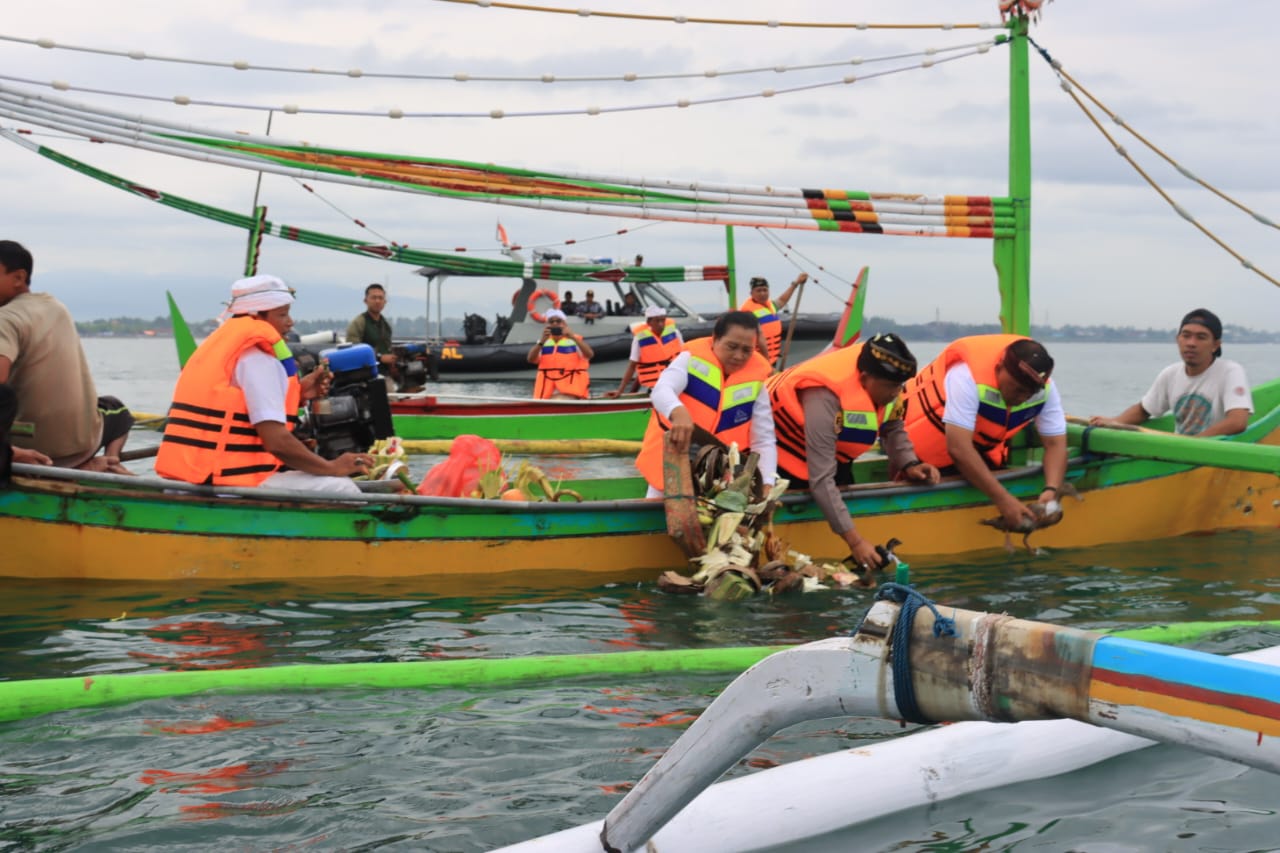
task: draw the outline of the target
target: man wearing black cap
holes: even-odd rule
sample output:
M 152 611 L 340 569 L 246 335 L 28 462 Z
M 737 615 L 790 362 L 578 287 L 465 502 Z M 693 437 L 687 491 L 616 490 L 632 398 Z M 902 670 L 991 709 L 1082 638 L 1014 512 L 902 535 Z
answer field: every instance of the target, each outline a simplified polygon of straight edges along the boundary
M 791 481 L 792 487 L 807 488 L 835 534 L 842 538 L 863 569 L 878 568 L 881 562 L 873 543 L 858 534 L 837 487 L 852 484 L 852 462 L 879 440 L 890 464 L 890 475 L 921 483 L 938 483 L 938 468 L 918 458 L 903 427 L 900 399 L 905 383 L 916 374 L 916 359 L 898 336 L 881 333 L 862 345 L 855 345 L 822 354 L 772 377 L 767 383 L 774 416 L 779 473 Z
M 1174 413 L 1177 433 L 1204 437 L 1238 434 L 1246 428 L 1253 406 L 1250 388 L 1243 367 L 1235 362 L 1221 358 L 1222 323 L 1213 312 L 1199 307 L 1182 318 L 1176 339 L 1182 360 L 1163 369 L 1142 399 L 1113 419 L 1094 416 L 1090 423 L 1101 426 L 1125 424 L 1137 425 L 1170 411 Z
M 965 337 L 952 342 L 907 386 L 906 430 L 920 458 L 937 466 L 944 474 L 959 473 L 989 497 L 1002 514 L 1009 529 L 1019 529 L 1037 519 L 1032 511 L 1001 484 L 991 471 L 1007 464 L 1009 438 L 1034 422 L 1043 444 L 1043 474 L 1045 486 L 1037 500 L 1045 503 L 1057 497 L 1064 481 L 1067 460 L 1066 419 L 1057 387 L 1049 378 L 1055 363 L 1041 343 L 1018 335 L 995 334 Z

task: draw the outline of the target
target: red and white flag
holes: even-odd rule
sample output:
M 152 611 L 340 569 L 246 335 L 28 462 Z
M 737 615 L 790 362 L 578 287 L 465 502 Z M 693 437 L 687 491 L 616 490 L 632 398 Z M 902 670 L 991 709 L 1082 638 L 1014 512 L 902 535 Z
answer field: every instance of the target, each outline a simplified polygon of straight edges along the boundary
M 498 220 L 495 237 L 504 247 L 509 247 L 510 244 L 508 236 L 502 224 Z

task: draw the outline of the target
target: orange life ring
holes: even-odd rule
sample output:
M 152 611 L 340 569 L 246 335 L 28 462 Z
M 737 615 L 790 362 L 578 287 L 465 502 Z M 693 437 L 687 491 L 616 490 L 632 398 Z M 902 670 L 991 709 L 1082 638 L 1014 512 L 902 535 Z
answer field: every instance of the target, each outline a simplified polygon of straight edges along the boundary
M 560 306 L 560 301 L 558 295 L 554 292 L 549 290 L 543 289 L 534 292 L 530 297 L 527 304 L 527 308 L 530 318 L 537 322 L 545 322 L 546 318 L 545 315 L 537 311 L 536 304 L 540 298 L 545 297 L 550 299 L 552 309 L 558 309 Z

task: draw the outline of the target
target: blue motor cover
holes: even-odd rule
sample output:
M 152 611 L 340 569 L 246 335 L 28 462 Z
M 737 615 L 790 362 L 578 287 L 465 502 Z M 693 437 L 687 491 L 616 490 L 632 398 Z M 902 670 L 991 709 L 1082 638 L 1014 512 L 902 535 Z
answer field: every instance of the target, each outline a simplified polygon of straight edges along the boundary
M 376 369 L 378 362 L 374 350 L 369 344 L 360 343 L 343 345 L 336 348 L 321 350 L 321 358 L 328 361 L 331 371 L 336 374 L 342 374 L 363 369 Z

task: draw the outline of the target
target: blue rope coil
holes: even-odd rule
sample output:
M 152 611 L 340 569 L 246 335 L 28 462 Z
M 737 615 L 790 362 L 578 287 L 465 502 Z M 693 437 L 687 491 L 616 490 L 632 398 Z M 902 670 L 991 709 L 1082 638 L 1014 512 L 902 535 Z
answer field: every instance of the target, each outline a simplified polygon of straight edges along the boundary
M 933 633 L 935 637 L 956 636 L 956 625 L 954 619 L 942 616 L 933 602 L 911 586 L 894 583 L 886 583 L 877 591 L 876 600 L 889 600 L 901 605 L 900 614 L 894 625 L 891 636 L 894 691 L 896 703 L 904 721 L 925 724 L 935 722 L 922 714 L 917 703 L 910 666 L 909 650 L 913 624 L 917 613 L 921 606 L 927 607 L 934 615 Z

